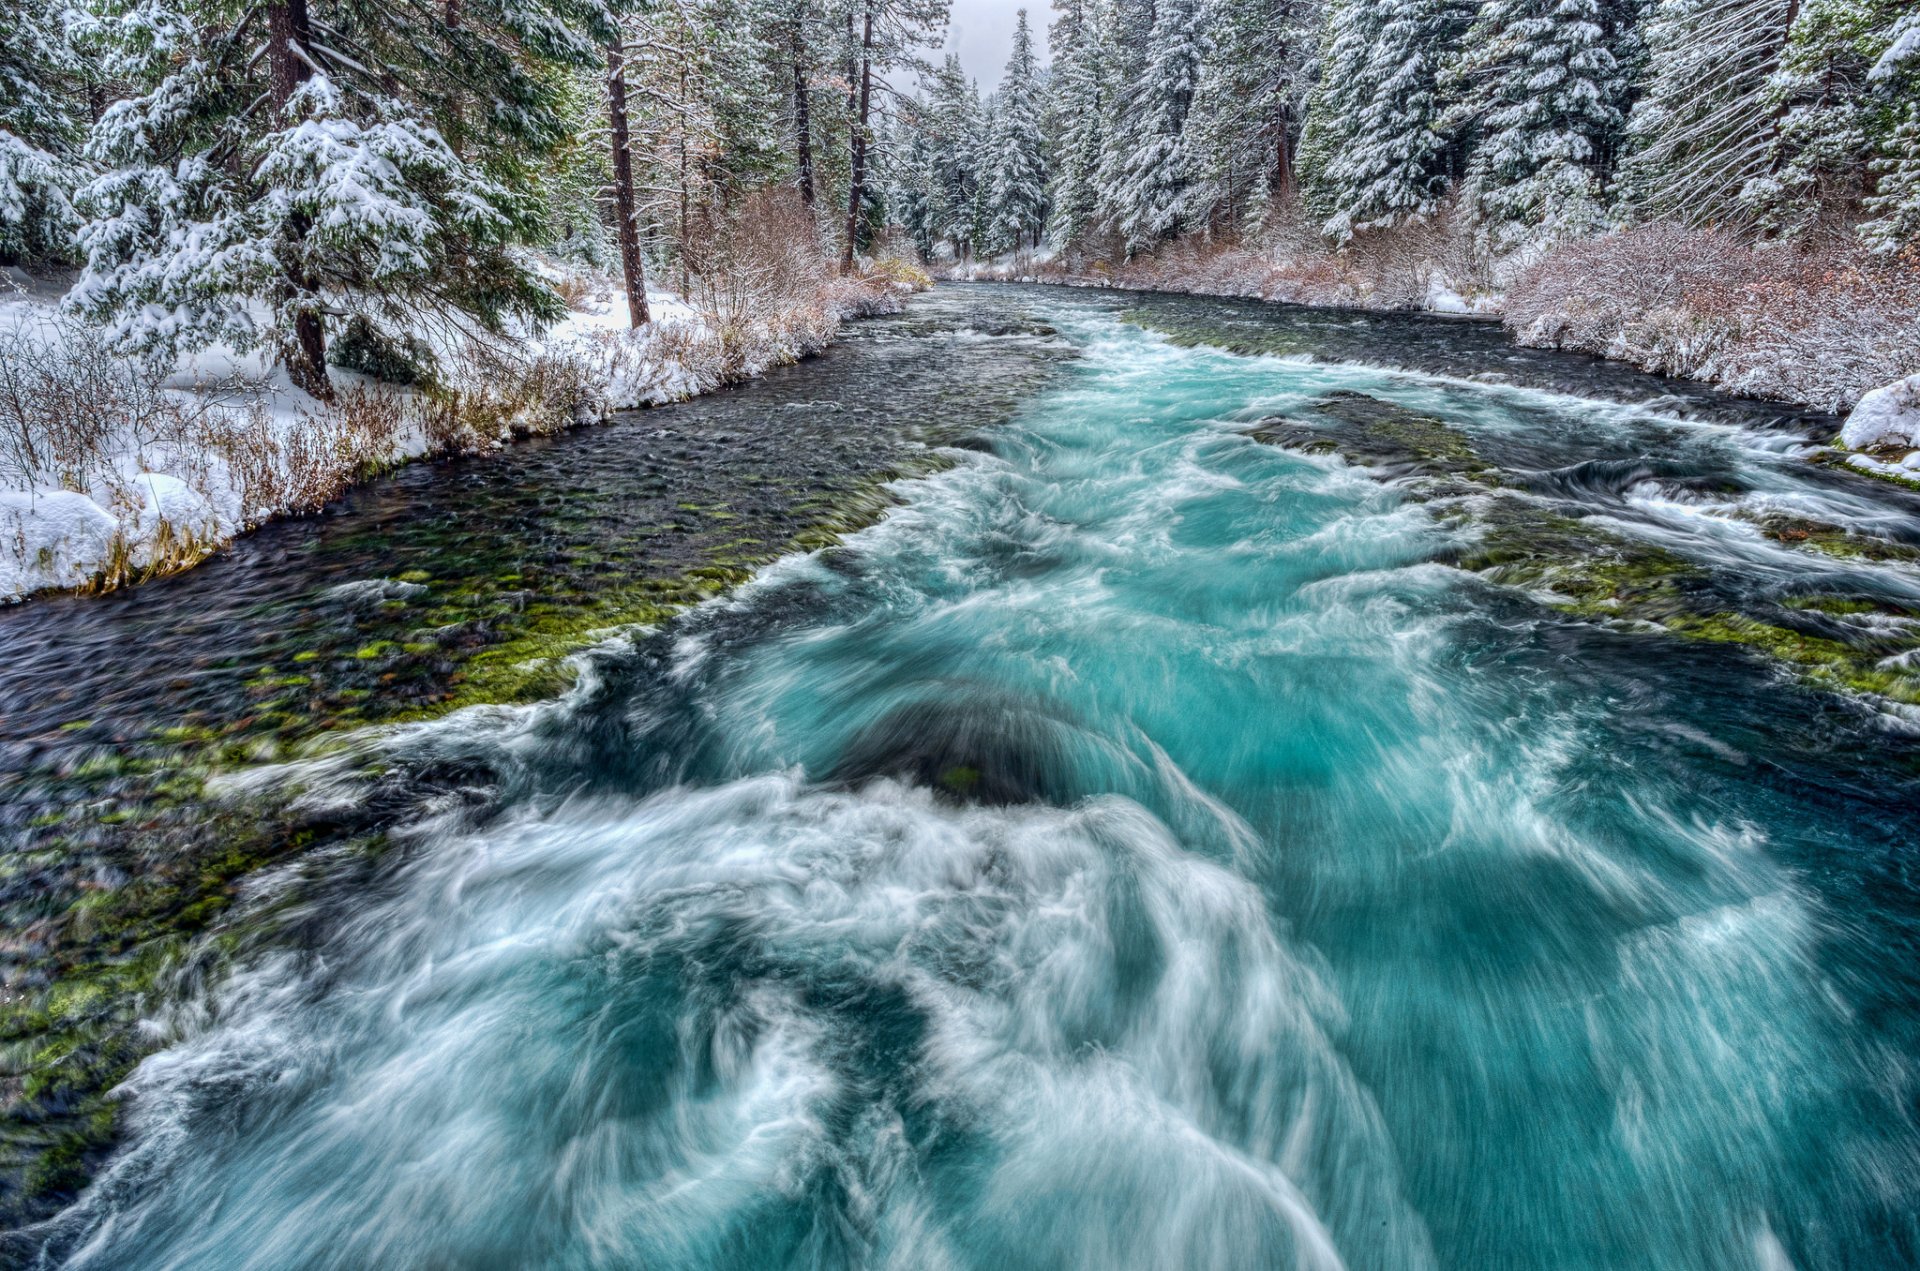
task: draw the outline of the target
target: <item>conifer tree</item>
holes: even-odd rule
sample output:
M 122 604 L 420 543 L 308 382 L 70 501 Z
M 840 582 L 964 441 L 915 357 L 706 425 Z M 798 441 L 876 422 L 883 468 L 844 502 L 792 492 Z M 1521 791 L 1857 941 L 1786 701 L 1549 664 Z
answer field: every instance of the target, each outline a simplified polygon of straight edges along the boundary
M 493 0 L 461 6 L 453 23 L 440 7 L 368 6 L 344 0 L 296 0 L 175 7 L 169 0 L 105 1 L 89 30 L 108 50 L 108 73 L 137 87 L 135 95 L 108 108 L 92 132 L 88 154 L 102 172 L 79 192 L 86 267 L 69 303 L 105 324 L 108 339 L 124 351 L 166 357 L 216 341 L 274 347 L 299 385 L 325 396 L 325 322 L 350 315 L 393 338 L 427 320 L 497 329 L 508 317 L 552 318 L 564 307 L 515 250 L 541 233 L 541 210 L 529 172 L 563 137 L 561 68 L 590 66 L 612 35 L 597 0 Z
M 1449 132 L 1471 131 L 1474 138 L 1464 191 L 1488 250 L 1499 254 L 1528 243 L 1539 245 L 1599 230 L 1604 226 L 1607 167 L 1624 130 L 1627 78 L 1613 51 L 1622 38 L 1625 13 L 1605 0 L 1490 0 L 1480 8 L 1450 75 L 1461 96 L 1444 121 Z
M 1630 151 L 1621 171 L 1621 196 L 1629 210 L 1644 219 L 1669 218 L 1693 224 L 1742 220 L 1751 215 L 1751 204 L 1741 202 L 1751 182 L 1768 176 L 1773 167 L 1780 110 L 1770 96 L 1799 0 L 1655 0 L 1643 24 L 1648 64 L 1628 124 Z
M 1315 50 L 1314 7 L 1306 0 L 1211 0 L 1211 48 L 1202 71 L 1190 121 L 1196 185 L 1191 200 L 1195 224 L 1229 232 L 1259 224 L 1273 200 L 1289 201 L 1294 193 L 1296 132 L 1311 76 Z
M 1104 200 L 1115 210 L 1112 221 L 1130 255 L 1172 236 L 1189 222 L 1188 194 L 1194 178 L 1186 128 L 1206 46 L 1202 5 L 1198 0 L 1157 0 L 1148 34 L 1142 77 L 1126 103 L 1123 147 L 1109 168 Z
M 1872 251 L 1889 253 L 1920 244 L 1920 12 L 1900 16 L 1883 32 L 1884 46 L 1869 73 L 1868 82 L 1877 107 L 1881 140 L 1871 168 L 1877 183 L 1864 205 L 1871 218 L 1861 226 L 1862 239 Z
M 65 256 L 71 251 L 75 223 L 70 200 L 85 123 L 80 108 L 85 99 L 86 65 L 67 38 L 59 13 L 43 0 L 13 0 L 0 9 L 0 263 Z
M 1018 11 L 1013 47 L 997 96 L 997 114 L 989 155 L 988 197 L 992 211 L 989 229 L 990 250 L 1014 250 L 1037 245 L 1045 220 L 1045 174 L 1037 71 L 1025 9 Z
M 1098 0 L 1055 0 L 1056 19 L 1048 35 L 1053 59 L 1045 119 L 1052 165 L 1048 194 L 1050 212 L 1047 233 L 1057 247 L 1077 246 L 1094 226 L 1098 208 L 1098 175 L 1106 109 L 1099 64 L 1101 11 Z
M 1322 202 L 1329 212 L 1324 231 L 1339 242 L 1362 232 L 1432 215 L 1449 184 L 1449 140 L 1440 130 L 1439 70 L 1455 51 L 1468 17 L 1458 0 L 1342 0 L 1329 13 L 1331 45 L 1325 80 L 1329 89 L 1317 106 L 1325 118 Z

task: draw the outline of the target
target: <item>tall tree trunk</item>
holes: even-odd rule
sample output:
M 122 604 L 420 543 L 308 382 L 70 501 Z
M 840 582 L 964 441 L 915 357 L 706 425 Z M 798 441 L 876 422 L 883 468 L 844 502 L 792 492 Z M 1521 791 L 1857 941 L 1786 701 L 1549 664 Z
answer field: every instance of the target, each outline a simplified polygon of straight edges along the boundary
M 608 51 L 608 108 L 613 161 L 619 248 L 631 326 L 636 329 L 647 325 L 650 319 L 645 291 L 644 263 L 641 256 L 630 153 L 623 50 L 617 41 Z
M 1292 120 L 1292 106 L 1283 96 L 1280 104 L 1276 143 L 1276 159 L 1271 190 L 1280 204 L 1287 205 L 1293 202 L 1296 188 L 1294 166 L 1294 158 L 1291 134 Z
M 800 13 L 796 9 L 790 35 L 790 51 L 793 80 L 793 103 L 797 156 L 797 186 L 803 205 L 812 209 L 815 196 L 810 120 L 810 103 L 805 65 L 803 33 Z
M 304 245 L 312 227 L 309 218 L 298 212 L 290 214 L 285 225 L 286 255 L 279 292 L 282 307 L 292 309 L 293 329 L 282 355 L 293 383 L 322 401 L 332 401 L 333 395 L 325 364 L 325 335 L 322 315 L 313 304 L 313 285 L 302 258 Z M 293 51 L 296 44 L 304 51 L 310 37 L 306 0 L 280 0 L 268 7 L 270 97 L 278 122 L 285 123 L 285 111 L 298 87 L 311 76 L 311 68 Z
M 858 80 L 858 112 L 852 131 L 850 184 L 845 243 L 842 258 L 842 274 L 850 274 L 853 269 L 859 220 L 864 200 L 871 91 L 871 59 L 874 21 L 873 0 L 867 0 L 864 10 L 864 24 Z
M 449 124 L 446 139 L 455 156 L 465 157 L 465 110 L 460 95 L 456 92 L 451 99 Z M 463 10 L 462 0 L 443 0 L 443 23 L 450 37 L 459 30 L 462 22 Z
M 686 118 L 689 100 L 688 83 L 688 53 L 680 54 L 680 129 L 678 139 L 678 192 L 679 250 L 677 254 L 679 264 L 680 294 L 684 298 L 691 294 L 688 264 L 688 245 L 690 241 L 690 204 L 688 136 Z

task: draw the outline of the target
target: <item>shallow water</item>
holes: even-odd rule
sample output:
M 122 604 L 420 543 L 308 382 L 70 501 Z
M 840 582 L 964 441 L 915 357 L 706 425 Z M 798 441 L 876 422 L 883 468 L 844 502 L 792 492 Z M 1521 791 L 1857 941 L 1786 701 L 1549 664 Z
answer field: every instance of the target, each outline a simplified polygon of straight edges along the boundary
M 1515 350 L 1488 326 L 1018 289 L 949 288 L 924 302 L 919 336 L 993 347 L 1037 373 L 953 469 L 898 487 L 903 507 L 838 550 L 787 559 L 661 631 L 603 645 L 567 697 L 361 737 L 345 754 L 231 777 L 229 797 L 386 808 L 392 847 L 377 860 L 310 863 L 258 880 L 247 903 L 268 931 L 228 982 L 155 1021 L 177 1039 L 128 1081 L 130 1139 L 77 1204 L 38 1231 L 46 1263 L 86 1267 L 1879 1267 L 1920 1258 L 1914 1109 L 1916 732 L 1898 706 L 1817 689 L 1747 649 L 1572 614 L 1454 567 L 1481 534 L 1475 494 L 1437 499 L 1411 475 L 1255 440 L 1261 420 L 1339 430 L 1331 393 L 1360 393 L 1454 427 L 1528 509 L 1590 519 L 1693 562 L 1689 596 L 1749 607 L 1836 593 L 1920 607 L 1920 571 L 1899 560 L 1830 559 L 1766 538 L 1751 517 L 1775 509 L 1919 543 L 1914 498 L 1799 458 L 1833 422 L 1685 389 L 1584 359 Z M 1177 347 L 1116 317 L 1136 305 L 1165 319 L 1283 327 L 1315 361 Z

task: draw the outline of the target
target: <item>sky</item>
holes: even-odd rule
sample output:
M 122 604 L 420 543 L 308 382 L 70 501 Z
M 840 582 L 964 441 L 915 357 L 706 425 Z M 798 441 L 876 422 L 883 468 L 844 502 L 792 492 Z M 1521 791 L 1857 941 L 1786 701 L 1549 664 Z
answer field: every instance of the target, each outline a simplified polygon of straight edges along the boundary
M 943 51 L 934 57 L 935 62 L 947 51 L 956 52 L 967 75 L 977 80 L 983 93 L 997 87 L 1011 50 L 1016 14 L 1022 7 L 1027 9 L 1037 58 L 1042 65 L 1046 64 L 1046 27 L 1052 15 L 1048 0 L 952 0 L 947 42 Z

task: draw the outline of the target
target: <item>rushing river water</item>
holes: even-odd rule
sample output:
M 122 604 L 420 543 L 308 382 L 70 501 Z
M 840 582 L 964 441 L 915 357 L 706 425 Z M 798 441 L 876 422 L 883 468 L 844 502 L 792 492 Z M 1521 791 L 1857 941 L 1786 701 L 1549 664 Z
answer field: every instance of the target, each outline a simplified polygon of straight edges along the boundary
M 898 486 L 902 507 L 835 550 L 785 559 L 658 631 L 602 644 L 564 697 L 356 736 L 342 753 L 227 776 L 225 797 L 382 808 L 389 845 L 377 858 L 267 873 L 246 901 L 272 931 L 227 979 L 155 1020 L 170 1042 L 127 1081 L 127 1140 L 75 1205 L 34 1231 L 44 1264 L 82 1267 L 1887 1268 L 1920 1259 L 1920 1130 L 1915 1127 L 1920 745 L 1893 651 L 1889 696 L 1835 691 L 1832 667 L 1727 638 L 1734 612 L 1880 653 L 1915 642 L 1920 500 L 1799 457 L 1833 422 L 1685 389 L 1586 359 L 1513 349 L 1488 325 L 1019 289 L 948 288 L 767 392 L 805 393 L 809 375 L 978 430 L 950 469 Z M 1518 523 L 1658 552 L 1660 609 L 1580 608 L 1543 585 L 1457 567 Z M 1260 333 L 1313 360 L 1185 346 L 1198 329 Z M 1873 552 L 1812 552 L 1777 518 L 1873 536 Z M 616 454 L 617 428 L 553 442 L 557 464 Z M 290 564 L 289 594 L 341 582 L 339 557 Z M 219 566 L 167 585 L 218 607 Z M 384 551 L 431 569 L 394 516 Z M 1135 304 L 1180 342 L 1120 320 Z M 909 346 L 918 382 L 888 383 Z

